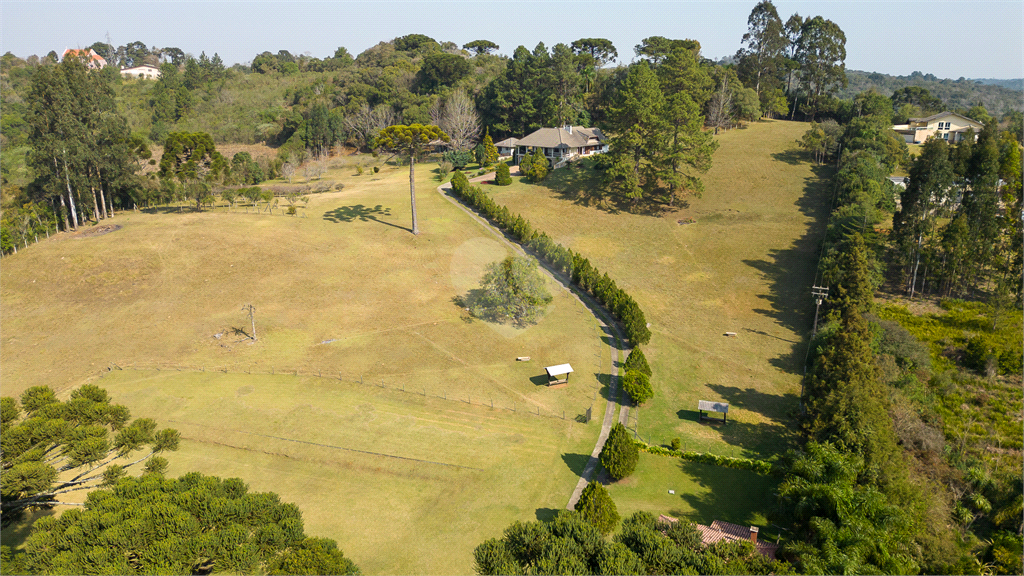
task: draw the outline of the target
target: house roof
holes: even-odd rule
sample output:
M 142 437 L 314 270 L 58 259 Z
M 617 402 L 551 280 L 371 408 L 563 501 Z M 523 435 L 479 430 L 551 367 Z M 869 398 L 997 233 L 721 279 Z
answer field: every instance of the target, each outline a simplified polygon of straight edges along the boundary
M 496 143 L 495 144 L 496 147 L 503 147 L 508 148 L 516 146 L 519 141 L 519 139 L 512 137 L 503 140 Z
M 714 520 L 710 526 L 694 524 L 700 535 L 702 544 L 709 545 L 722 541 L 750 541 L 751 528 L 727 522 Z M 755 545 L 757 551 L 773 560 L 777 557 L 775 555 L 779 545 L 758 540 Z M 663 522 L 673 523 L 679 520 L 662 514 L 658 519 Z
M 515 145 L 549 148 L 573 148 L 602 143 L 605 139 L 603 134 L 599 128 L 587 128 L 580 126 L 573 126 L 568 129 L 564 127 L 554 128 L 542 128 L 517 141 Z
M 106 65 L 106 60 L 92 49 L 66 49 L 62 55 L 63 58 L 69 55 L 76 56 L 88 61 L 93 61 Z
M 982 123 L 978 121 L 954 112 L 946 111 L 928 117 L 920 118 L 910 118 L 909 122 L 921 122 L 928 123 L 931 121 L 947 116 L 955 116 L 973 123 L 982 126 Z
M 146 64 L 142 65 L 128 68 L 122 68 L 121 71 L 126 72 L 146 70 L 151 70 L 158 71 L 159 69 L 152 65 Z

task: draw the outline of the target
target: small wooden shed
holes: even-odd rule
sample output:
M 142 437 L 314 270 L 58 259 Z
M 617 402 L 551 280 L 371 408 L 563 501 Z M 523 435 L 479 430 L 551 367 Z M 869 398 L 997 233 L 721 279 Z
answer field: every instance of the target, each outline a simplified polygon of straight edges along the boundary
M 569 375 L 574 371 L 569 363 L 559 365 L 547 367 L 545 368 L 548 378 L 548 386 L 564 384 L 567 384 Z
M 713 418 L 709 416 L 705 416 L 705 412 L 711 413 L 712 412 L 720 413 L 723 415 L 720 422 L 727 422 L 727 414 L 729 407 L 728 403 L 706 401 L 702 400 L 698 402 L 699 421 L 706 420 L 719 421 L 719 418 Z

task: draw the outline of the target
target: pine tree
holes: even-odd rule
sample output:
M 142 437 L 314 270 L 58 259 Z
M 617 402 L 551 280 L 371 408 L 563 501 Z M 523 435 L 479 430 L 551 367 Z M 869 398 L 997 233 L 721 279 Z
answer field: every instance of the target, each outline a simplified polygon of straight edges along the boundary
M 594 526 L 604 535 L 608 535 L 614 530 L 620 519 L 614 502 L 606 489 L 598 481 L 591 481 L 584 489 L 574 508 L 588 522 Z
M 606 182 L 616 194 L 630 201 L 632 207 L 636 207 L 640 200 L 651 193 L 657 185 L 658 173 L 656 162 L 657 156 L 664 146 L 666 127 L 664 111 L 665 101 L 656 76 L 644 60 L 639 63 L 631 65 L 620 90 L 618 99 L 609 112 L 609 119 L 614 135 L 609 142 L 609 157 L 611 164 L 606 173 Z
M 619 480 L 628 476 L 634 471 L 639 458 L 639 449 L 630 437 L 626 428 L 620 423 L 616 423 L 611 430 L 599 457 L 601 463 L 613 479 Z

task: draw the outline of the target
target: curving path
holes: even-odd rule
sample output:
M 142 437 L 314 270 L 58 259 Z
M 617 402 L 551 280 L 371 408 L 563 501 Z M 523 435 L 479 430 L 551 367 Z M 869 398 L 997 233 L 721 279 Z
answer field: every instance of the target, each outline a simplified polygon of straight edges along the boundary
M 609 345 L 611 361 L 609 392 L 600 434 L 591 455 L 567 504 L 566 509 L 573 510 L 583 490 L 593 477 L 598 465 L 600 453 L 616 419 L 615 414 L 619 396 L 618 381 L 618 367 L 620 348 L 623 355 L 623 362 L 628 351 L 623 345 L 625 341 L 616 323 L 608 315 L 604 308 L 589 295 L 573 289 L 569 280 L 560 273 L 554 273 L 541 261 L 541 269 L 550 277 L 558 282 L 582 304 L 592 312 L 603 330 L 610 336 L 612 341 Z M 468 215 L 516 253 L 526 255 L 525 249 L 505 236 L 501 231 L 495 228 L 485 219 L 447 193 L 452 188 L 449 182 L 436 188 L 443 197 Z M 617 422 L 625 425 L 628 419 L 629 407 L 622 403 Z M 496 173 L 492 172 L 469 180 L 471 182 L 478 182 L 493 179 Z

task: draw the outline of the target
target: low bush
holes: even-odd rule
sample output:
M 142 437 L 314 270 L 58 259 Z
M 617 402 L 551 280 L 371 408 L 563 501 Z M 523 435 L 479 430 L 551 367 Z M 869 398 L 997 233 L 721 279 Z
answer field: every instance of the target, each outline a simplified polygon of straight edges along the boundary
M 640 440 L 632 440 L 637 449 L 651 454 L 675 457 L 689 461 L 743 470 L 748 470 L 761 475 L 767 475 L 780 476 L 785 472 L 784 467 L 777 463 L 769 461 L 744 458 L 737 458 L 690 451 L 682 451 L 676 448 L 665 448 L 661 446 L 652 446 Z M 679 439 L 673 439 L 674 446 Z

